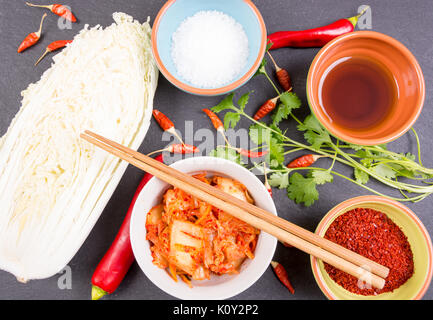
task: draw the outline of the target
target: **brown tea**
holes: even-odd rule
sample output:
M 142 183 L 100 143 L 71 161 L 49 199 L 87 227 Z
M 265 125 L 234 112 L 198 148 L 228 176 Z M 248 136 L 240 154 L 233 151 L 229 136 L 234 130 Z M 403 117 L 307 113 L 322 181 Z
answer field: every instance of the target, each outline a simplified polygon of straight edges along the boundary
M 353 57 L 345 57 L 335 62 L 324 74 L 320 82 L 319 92 L 320 104 L 330 121 L 340 126 L 359 131 L 370 129 L 380 124 L 391 113 L 398 95 L 396 84 L 391 74 L 385 67 L 374 61 L 365 58 Z

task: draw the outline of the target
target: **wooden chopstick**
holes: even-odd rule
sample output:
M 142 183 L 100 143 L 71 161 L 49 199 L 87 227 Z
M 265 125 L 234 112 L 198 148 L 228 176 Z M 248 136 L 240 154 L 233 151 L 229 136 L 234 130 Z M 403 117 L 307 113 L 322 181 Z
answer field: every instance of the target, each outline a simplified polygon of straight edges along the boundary
M 89 131 L 85 131 L 80 137 L 113 154 L 137 167 L 182 190 L 250 224 L 255 227 L 275 236 L 281 241 L 288 243 L 348 273 L 369 283 L 376 288 L 383 288 L 385 281 L 382 277 L 369 271 L 386 268 L 377 264 L 370 260 L 289 222 L 253 205 L 251 205 L 179 171 L 169 167 L 149 157 Z M 377 268 L 375 264 L 381 267 Z

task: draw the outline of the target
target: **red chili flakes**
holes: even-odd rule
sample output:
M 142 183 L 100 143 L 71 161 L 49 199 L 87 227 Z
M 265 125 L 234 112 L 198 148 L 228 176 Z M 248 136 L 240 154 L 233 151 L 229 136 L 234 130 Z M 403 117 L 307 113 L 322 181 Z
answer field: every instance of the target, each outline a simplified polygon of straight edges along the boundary
M 325 234 L 325 238 L 337 243 L 353 251 L 389 268 L 390 272 L 386 280 L 384 288 L 380 290 L 373 288 L 364 288 L 357 278 L 348 274 L 325 263 L 325 269 L 333 280 L 338 284 L 347 290 L 353 293 L 363 295 L 375 295 L 386 292 L 391 292 L 401 286 L 413 275 L 414 271 L 413 253 L 407 238 L 400 228 L 389 218 L 383 213 L 372 209 L 360 208 L 356 208 L 341 215 L 332 223 Z

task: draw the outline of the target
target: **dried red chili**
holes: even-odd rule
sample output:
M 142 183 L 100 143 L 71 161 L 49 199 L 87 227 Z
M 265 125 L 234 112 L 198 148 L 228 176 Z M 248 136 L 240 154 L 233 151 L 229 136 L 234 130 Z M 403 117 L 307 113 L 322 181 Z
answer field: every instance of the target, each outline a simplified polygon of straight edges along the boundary
M 295 291 L 288 277 L 288 275 L 285 269 L 282 265 L 281 263 L 275 261 L 271 261 L 271 266 L 273 267 L 274 271 L 278 278 L 282 283 L 283 285 L 287 287 L 287 288 L 293 295 Z
M 384 289 L 366 288 L 360 283 L 358 279 L 336 268 L 325 263 L 325 269 L 333 280 L 338 284 L 347 290 L 353 293 L 363 295 L 375 295 L 386 292 L 391 292 L 401 286 L 413 275 L 414 271 L 413 253 L 407 238 L 401 229 L 389 218 L 384 213 L 371 209 L 361 208 L 357 208 L 347 212 L 335 219 L 326 232 L 325 238 L 337 243 L 374 261 L 389 268 L 390 272 L 387 278 Z
M 245 149 L 239 148 L 235 148 L 238 153 L 249 158 L 260 158 L 268 154 L 270 152 L 266 150 L 262 151 L 253 151 Z
M 37 32 L 33 32 L 27 35 L 20 45 L 17 50 L 18 53 L 20 53 L 24 51 L 30 47 L 36 44 L 40 39 L 42 33 L 42 29 L 43 23 L 47 15 L 48 14 L 44 14 L 41 19 L 39 30 Z
M 76 22 L 77 20 L 76 18 L 70 10 L 64 5 L 59 4 L 47 5 L 37 5 L 27 2 L 26 3 L 27 5 L 32 7 L 36 7 L 45 8 L 49 10 L 55 14 L 68 20 L 72 22 Z
M 37 61 L 34 66 L 38 65 L 41 60 L 49 53 L 65 47 L 67 44 L 72 42 L 74 40 L 57 40 L 59 41 L 55 41 L 48 45 L 45 51 Z
M 309 154 L 298 157 L 287 165 L 288 168 L 295 168 L 308 167 L 315 163 L 318 159 L 322 157 L 322 156 L 310 154 Z
M 199 148 L 196 147 L 192 145 L 184 144 L 171 144 L 166 148 L 154 151 L 146 155 L 150 156 L 157 153 L 166 152 L 177 154 L 189 154 L 198 153 L 200 152 Z
M 258 110 L 253 117 L 257 121 L 261 119 L 271 112 L 271 111 L 275 109 L 277 101 L 278 101 L 279 97 L 279 96 L 272 99 L 267 100 Z
M 155 119 L 159 125 L 163 130 L 168 132 L 176 137 L 182 144 L 184 143 L 182 139 L 176 131 L 175 127 L 172 121 L 164 114 L 158 110 L 154 109 L 152 113 Z
M 289 75 L 288 71 L 278 66 L 271 54 L 268 51 L 268 54 L 272 61 L 274 65 L 277 78 L 279 83 L 284 90 L 288 92 L 292 91 L 292 87 L 290 75 Z

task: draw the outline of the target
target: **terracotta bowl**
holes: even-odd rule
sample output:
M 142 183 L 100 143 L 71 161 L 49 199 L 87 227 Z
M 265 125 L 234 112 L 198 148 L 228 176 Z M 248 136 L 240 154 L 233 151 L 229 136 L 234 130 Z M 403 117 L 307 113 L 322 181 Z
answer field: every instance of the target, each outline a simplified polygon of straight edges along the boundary
M 413 275 L 407 282 L 397 289 L 392 292 L 383 293 L 375 296 L 364 296 L 354 294 L 346 290 L 333 281 L 326 271 L 322 261 L 311 256 L 311 264 L 314 276 L 320 288 L 327 298 L 333 300 L 416 300 L 421 299 L 429 287 L 432 277 L 433 269 L 433 249 L 430 237 L 425 227 L 416 215 L 408 208 L 404 205 L 396 201 L 384 197 L 376 196 L 360 196 L 344 201 L 329 211 L 324 217 L 317 227 L 316 234 L 323 237 L 331 224 L 337 217 L 355 208 L 368 208 L 380 211 L 386 214 L 393 222 L 399 226 L 407 237 L 413 253 L 415 271 Z
M 376 145 L 390 142 L 401 136 L 412 127 L 421 112 L 425 97 L 425 85 L 422 71 L 416 59 L 406 47 L 395 39 L 381 33 L 370 31 L 357 31 L 334 39 L 319 51 L 310 68 L 307 80 L 307 97 L 312 112 L 325 128 L 334 136 L 346 142 L 361 145 Z M 320 103 L 320 84 L 327 69 L 338 60 L 347 56 L 362 57 L 374 60 L 386 68 L 393 76 L 397 89 L 396 104 L 390 113 L 379 125 L 367 130 L 357 131 L 338 125 L 330 120 Z

